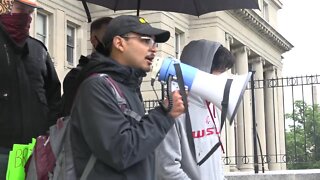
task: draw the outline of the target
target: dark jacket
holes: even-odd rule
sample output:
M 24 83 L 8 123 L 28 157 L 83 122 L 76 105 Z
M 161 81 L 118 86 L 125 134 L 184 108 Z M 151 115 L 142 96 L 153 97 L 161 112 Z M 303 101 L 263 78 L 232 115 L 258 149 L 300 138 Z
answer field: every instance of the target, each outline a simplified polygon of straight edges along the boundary
M 74 95 L 75 97 L 74 92 L 73 90 L 75 89 L 77 77 L 79 76 L 81 70 L 88 64 L 89 60 L 87 57 L 83 56 L 81 56 L 79 60 L 79 65 L 78 63 L 77 67 L 73 68 L 68 72 L 63 81 L 63 93 L 61 106 L 62 116 L 66 116 L 70 115 L 71 108 L 73 103 Z
M 97 161 L 89 175 L 88 179 L 100 180 L 104 180 L 108 179 L 113 180 L 151 180 L 155 179 L 155 173 L 154 150 L 163 139 L 169 129 L 173 126 L 174 120 L 167 115 L 159 106 L 145 115 L 143 105 L 136 90 L 139 88 L 139 78 L 141 74 L 131 68 L 122 66 L 110 59 L 96 53 L 92 57 L 95 61 L 90 61 L 87 67 L 81 73 L 80 77 L 84 77 L 84 80 L 78 90 L 73 109 L 71 113 L 71 142 L 77 176 L 80 177 L 91 154 L 97 157 Z M 94 76 L 88 76 L 94 72 L 101 73 L 106 73 L 112 77 L 118 84 L 125 96 L 130 109 L 143 116 L 140 122 L 125 116 L 120 109 L 111 89 L 105 81 L 104 77 Z
M 89 60 L 87 57 L 83 56 L 81 56 L 79 60 L 79 65 L 78 63 L 77 67 L 71 69 L 66 75 L 63 82 L 63 92 L 65 93 L 71 90 L 73 85 L 77 78 L 82 68 L 86 66 L 88 64 Z
M 12 39 L 7 34 L 0 23 L 0 110 L 0 147 L 11 148 L 12 144 L 17 143 L 30 143 L 32 138 L 45 133 L 49 126 L 53 124 L 58 116 L 59 107 L 58 107 L 61 96 L 60 83 L 49 55 L 44 45 L 39 41 L 31 37 L 28 38 L 25 44 L 21 47 L 16 45 Z

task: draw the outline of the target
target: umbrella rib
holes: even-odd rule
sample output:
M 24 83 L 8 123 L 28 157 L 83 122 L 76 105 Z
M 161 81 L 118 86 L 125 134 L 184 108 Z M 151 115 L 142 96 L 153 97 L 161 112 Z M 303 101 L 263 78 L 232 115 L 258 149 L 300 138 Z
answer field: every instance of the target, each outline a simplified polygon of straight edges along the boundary
M 138 0 L 137 3 L 137 16 L 139 16 L 139 14 L 141 6 L 141 0 Z
M 85 10 L 86 15 L 87 15 L 88 22 L 89 24 L 92 20 L 91 19 L 91 15 L 87 4 L 86 0 L 81 0 L 84 8 Z
M 121 0 L 117 0 L 113 9 L 114 11 L 115 12 L 118 7 L 119 1 Z
M 193 0 L 194 6 L 196 11 L 196 15 L 199 16 L 199 12 L 196 1 L 198 0 Z

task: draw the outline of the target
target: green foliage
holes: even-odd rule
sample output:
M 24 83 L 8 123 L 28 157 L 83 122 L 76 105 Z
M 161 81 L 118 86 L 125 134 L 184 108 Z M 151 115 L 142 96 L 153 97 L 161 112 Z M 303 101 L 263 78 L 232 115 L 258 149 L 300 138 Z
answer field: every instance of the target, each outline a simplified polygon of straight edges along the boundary
M 303 169 L 320 168 L 320 112 L 319 105 L 309 105 L 302 101 L 295 101 L 293 113 L 284 115 L 286 116 L 286 121 L 290 123 L 289 128 L 286 132 L 286 139 L 287 169 Z

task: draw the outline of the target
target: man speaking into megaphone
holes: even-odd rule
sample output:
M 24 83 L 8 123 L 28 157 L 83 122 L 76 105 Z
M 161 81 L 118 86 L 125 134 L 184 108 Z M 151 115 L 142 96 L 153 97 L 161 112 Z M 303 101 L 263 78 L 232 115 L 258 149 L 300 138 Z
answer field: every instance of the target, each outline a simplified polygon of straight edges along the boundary
M 188 120 L 186 114 L 180 116 L 166 136 L 162 143 L 158 147 L 156 151 L 157 175 L 160 180 L 179 180 L 183 179 L 202 180 L 222 180 L 224 176 L 221 158 L 222 152 L 220 138 L 220 122 L 218 110 L 214 105 L 196 93 L 192 93 L 192 89 L 188 96 L 188 106 L 190 120 L 191 124 L 193 144 L 189 143 L 187 134 L 190 133 L 186 125 Z M 191 41 L 183 50 L 181 57 L 181 63 L 189 65 L 209 74 L 219 75 L 232 67 L 235 60 L 231 52 L 224 47 L 219 43 L 206 40 Z M 214 83 L 217 89 L 225 86 L 219 87 L 220 80 L 213 76 L 212 80 L 208 79 L 203 79 L 207 84 Z M 217 146 L 213 153 L 206 157 L 214 146 Z M 201 89 L 207 89 L 204 85 Z

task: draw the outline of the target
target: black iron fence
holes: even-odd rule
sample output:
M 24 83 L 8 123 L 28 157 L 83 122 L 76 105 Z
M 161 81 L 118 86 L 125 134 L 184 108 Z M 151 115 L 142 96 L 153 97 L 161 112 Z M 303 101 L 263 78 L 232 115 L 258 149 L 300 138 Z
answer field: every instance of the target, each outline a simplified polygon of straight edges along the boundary
M 320 125 L 320 114 L 318 102 L 318 93 L 320 81 L 320 75 L 313 75 L 311 76 L 290 77 L 286 78 L 274 79 L 267 80 L 267 88 L 275 89 L 280 87 L 283 92 L 282 101 L 283 101 L 285 134 L 286 152 L 284 160 L 288 169 L 297 169 L 320 168 L 320 153 L 319 149 L 320 141 Z
M 263 168 L 265 164 L 285 164 L 288 169 L 320 168 L 320 109 L 318 103 L 318 91 L 320 84 L 320 75 L 309 76 L 292 77 L 258 80 L 254 80 L 250 82 L 247 90 L 250 94 L 250 101 L 242 103 L 248 103 L 251 108 L 250 112 L 243 112 L 243 116 L 246 117 L 246 113 L 251 113 L 252 121 L 256 123 L 255 112 L 256 108 L 259 104 L 268 102 L 272 104 L 272 109 L 268 111 L 266 106 L 265 109 L 265 121 L 273 121 L 275 134 L 266 134 L 264 138 L 274 138 L 273 144 L 267 143 L 261 146 L 261 139 L 262 135 L 253 131 L 257 136 L 253 135 L 256 139 L 257 144 L 253 143 L 254 149 L 252 154 L 246 154 L 238 155 L 236 142 L 234 147 L 230 147 L 226 147 L 223 162 L 227 165 L 238 167 L 242 165 L 251 165 L 258 168 L 258 165 Z M 144 102 L 146 110 L 154 108 L 158 104 L 157 100 L 148 100 Z M 262 89 L 264 93 L 263 102 L 259 102 L 255 96 L 255 90 Z M 237 140 L 237 136 L 240 130 L 235 127 L 235 143 Z M 268 150 L 268 146 L 272 146 L 276 149 L 270 153 Z M 234 154 L 230 153 L 230 148 L 234 151 Z M 280 140 L 284 137 L 284 143 Z M 249 151 L 245 148 L 244 152 Z M 250 142 L 250 139 L 245 140 Z M 281 149 L 281 146 L 286 147 Z M 227 142 L 227 134 L 226 139 Z

